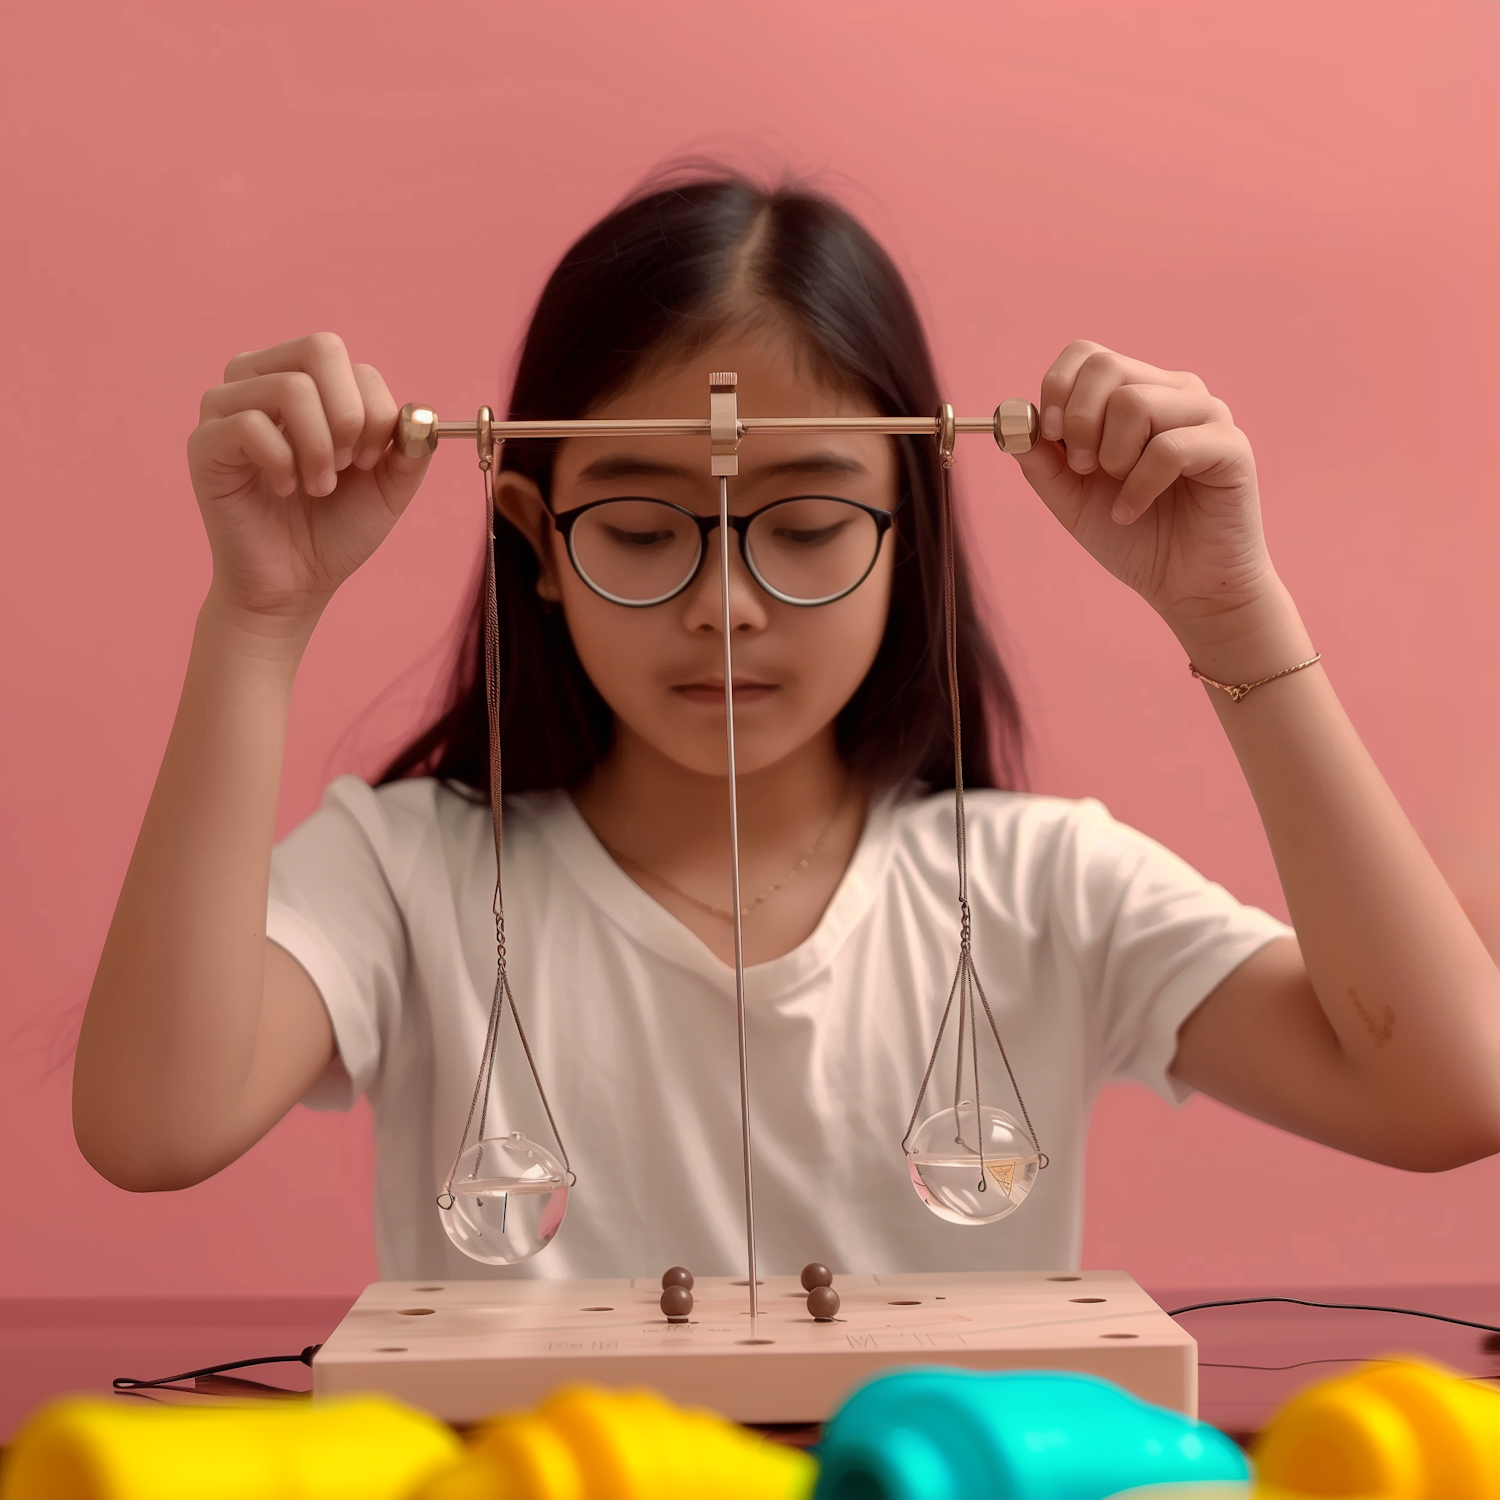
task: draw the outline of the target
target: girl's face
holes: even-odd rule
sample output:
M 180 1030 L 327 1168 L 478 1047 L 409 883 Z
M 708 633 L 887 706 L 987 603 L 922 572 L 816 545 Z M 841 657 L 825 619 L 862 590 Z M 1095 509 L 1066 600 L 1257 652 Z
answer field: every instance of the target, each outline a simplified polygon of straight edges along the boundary
M 684 592 L 661 604 L 632 609 L 602 598 L 578 576 L 561 535 L 546 519 L 540 494 L 526 478 L 503 470 L 499 504 L 531 540 L 543 564 L 537 592 L 560 604 L 583 667 L 622 725 L 671 761 L 699 774 L 723 775 L 726 769 L 719 531 L 712 530 L 700 572 Z M 773 766 L 824 734 L 871 667 L 883 636 L 889 604 L 894 540 L 888 529 L 870 574 L 853 592 L 828 604 L 804 608 L 774 599 L 748 573 L 736 538 L 731 537 L 730 614 L 733 643 L 737 769 L 747 774 Z M 727 337 L 688 362 L 644 375 L 623 393 L 587 414 L 592 417 L 707 417 L 709 371 L 736 370 L 741 416 L 875 415 L 875 409 L 859 397 L 838 393 L 812 380 L 785 337 L 754 333 Z M 739 447 L 739 477 L 729 479 L 729 512 L 743 515 L 778 500 L 811 494 L 833 496 L 892 512 L 898 501 L 897 456 L 891 439 L 873 435 L 748 436 Z M 664 500 L 701 515 L 718 515 L 718 480 L 710 476 L 707 438 L 572 439 L 562 444 L 553 467 L 552 506 L 558 516 L 592 502 L 625 496 Z

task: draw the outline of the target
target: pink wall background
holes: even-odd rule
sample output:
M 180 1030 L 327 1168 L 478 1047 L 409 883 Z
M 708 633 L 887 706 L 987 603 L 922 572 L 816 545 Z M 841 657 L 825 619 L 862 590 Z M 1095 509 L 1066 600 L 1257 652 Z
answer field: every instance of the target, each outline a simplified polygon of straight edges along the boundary
M 70 1038 L 168 727 L 208 561 L 182 459 L 198 398 L 232 353 L 316 328 L 336 329 L 403 394 L 459 414 L 497 398 L 531 300 L 564 244 L 657 161 L 689 148 L 813 174 L 845 195 L 909 269 L 959 408 L 1030 392 L 1062 343 L 1078 335 L 1205 376 L 1256 442 L 1274 551 L 1357 724 L 1492 947 L 1500 931 L 1497 879 L 1496 292 L 1497 6 L 1484 0 L 1065 3 L 690 3 L 118 5 L 10 8 L 0 96 L 3 119 L 3 617 L 4 979 L 0 1025 L 0 1292 L 351 1292 L 372 1275 L 366 1119 L 297 1113 L 220 1179 L 174 1197 L 129 1197 L 94 1177 L 73 1148 L 67 1113 Z M 1162 1285 L 1493 1280 L 1500 1233 L 1500 1159 L 1425 1179 L 1338 1157 L 1199 1100 L 1177 1113 L 1137 1090 L 1104 1100 L 1091 1147 L 1087 1259 Z M 979 559 L 1032 718 L 1037 789 L 1097 796 L 1249 900 L 1284 910 L 1252 805 L 1208 709 L 1161 624 L 1071 545 L 999 455 L 979 444 L 961 455 Z M 370 768 L 418 714 L 477 549 L 473 469 L 449 454 L 386 548 L 332 607 L 300 677 L 282 804 L 284 828 L 306 814 L 337 770 Z

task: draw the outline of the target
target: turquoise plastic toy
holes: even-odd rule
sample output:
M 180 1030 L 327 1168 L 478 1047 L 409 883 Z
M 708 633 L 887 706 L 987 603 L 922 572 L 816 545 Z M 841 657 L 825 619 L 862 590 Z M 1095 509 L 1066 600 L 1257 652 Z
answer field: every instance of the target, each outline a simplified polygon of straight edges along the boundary
M 1135 1486 L 1194 1481 L 1246 1481 L 1250 1470 L 1238 1447 L 1219 1431 L 1172 1410 L 1146 1403 L 1110 1382 L 1087 1375 L 1056 1372 L 973 1372 L 941 1367 L 888 1370 L 854 1392 L 830 1421 L 817 1451 L 821 1469 L 813 1500 L 1102 1500 Z

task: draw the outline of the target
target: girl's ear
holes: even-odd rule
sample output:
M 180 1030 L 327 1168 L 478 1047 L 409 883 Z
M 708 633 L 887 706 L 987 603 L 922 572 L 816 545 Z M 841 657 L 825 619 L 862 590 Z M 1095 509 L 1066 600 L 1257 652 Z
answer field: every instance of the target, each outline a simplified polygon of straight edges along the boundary
M 561 599 L 552 547 L 553 527 L 545 502 L 536 483 L 528 477 L 511 470 L 500 470 L 495 477 L 495 503 L 497 511 L 524 535 L 537 556 L 540 568 L 537 586 L 538 597 L 555 603 Z

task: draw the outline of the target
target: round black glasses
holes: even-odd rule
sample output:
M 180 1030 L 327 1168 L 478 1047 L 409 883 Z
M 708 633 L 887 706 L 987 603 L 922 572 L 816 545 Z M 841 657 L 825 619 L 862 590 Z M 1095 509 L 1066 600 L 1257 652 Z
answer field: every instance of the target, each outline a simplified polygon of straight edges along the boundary
M 747 515 L 729 517 L 746 567 L 761 588 L 779 601 L 801 607 L 824 605 L 848 595 L 868 577 L 896 513 L 839 497 L 806 494 L 775 501 Z M 643 497 L 620 497 L 597 501 L 553 516 L 577 574 L 592 591 L 611 602 L 638 609 L 664 603 L 686 590 L 698 575 L 707 554 L 709 534 L 719 525 L 718 515 L 702 515 L 667 501 Z

